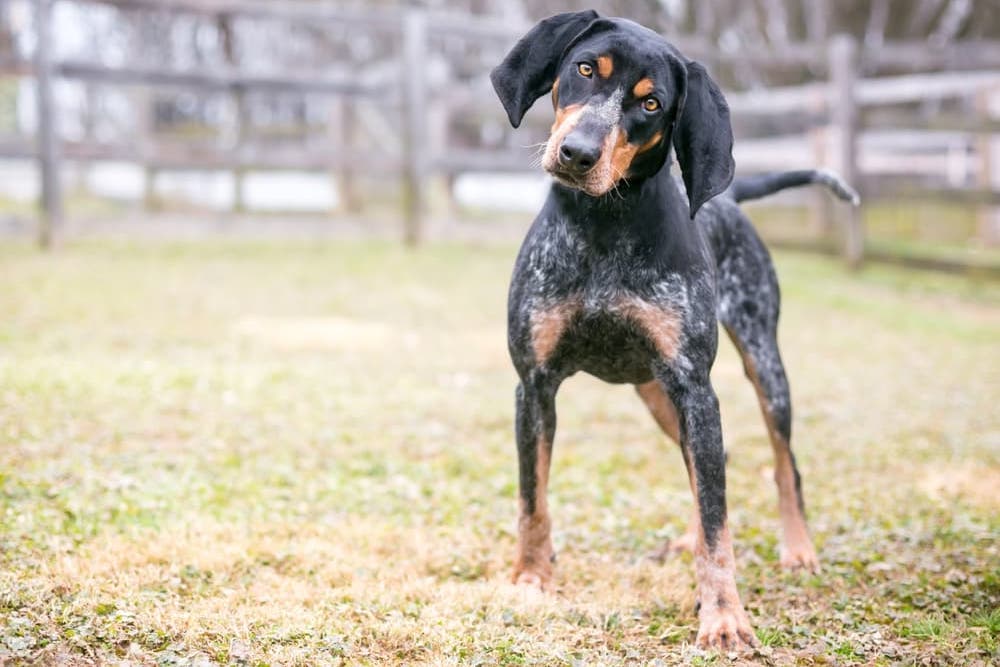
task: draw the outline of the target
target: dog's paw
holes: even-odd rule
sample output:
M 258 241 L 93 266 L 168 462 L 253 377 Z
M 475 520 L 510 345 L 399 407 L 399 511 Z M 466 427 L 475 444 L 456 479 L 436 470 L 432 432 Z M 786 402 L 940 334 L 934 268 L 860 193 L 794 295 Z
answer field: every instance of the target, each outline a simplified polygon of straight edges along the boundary
M 551 583 L 541 576 L 532 572 L 522 572 L 513 577 L 512 583 L 518 586 L 537 590 L 543 592 L 547 592 L 551 587 Z
M 552 568 L 550 563 L 548 567 L 535 567 L 531 568 L 520 566 L 515 568 L 511 578 L 512 583 L 519 587 L 547 593 L 552 591 Z
M 745 611 L 741 607 L 737 606 L 732 608 L 717 608 L 713 610 L 700 609 L 700 620 L 699 629 L 696 641 L 698 648 L 728 652 L 739 652 L 748 651 L 756 648 L 759 644 Z
M 808 540 L 794 545 L 783 545 L 780 552 L 780 564 L 783 569 L 793 571 L 801 570 L 813 573 L 818 573 L 821 569 L 819 561 L 813 546 Z

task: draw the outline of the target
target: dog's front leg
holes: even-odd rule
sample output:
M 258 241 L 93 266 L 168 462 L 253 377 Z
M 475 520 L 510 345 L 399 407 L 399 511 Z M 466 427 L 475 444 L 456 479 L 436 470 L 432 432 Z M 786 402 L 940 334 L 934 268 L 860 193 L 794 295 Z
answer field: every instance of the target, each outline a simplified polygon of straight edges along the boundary
M 665 387 L 678 409 L 682 444 L 690 461 L 698 527 L 695 544 L 695 561 L 699 603 L 699 628 L 696 642 L 700 647 L 727 650 L 738 650 L 755 646 L 757 641 L 739 596 L 735 581 L 734 551 L 727 523 L 725 488 L 725 459 L 718 402 L 706 371 L 702 377 L 692 377 L 691 372 L 682 376 L 667 372 L 663 378 Z
M 519 465 L 519 498 L 518 543 L 512 582 L 538 588 L 544 591 L 551 590 L 554 555 L 551 540 L 551 524 L 547 503 L 547 486 L 556 420 L 554 401 L 558 383 L 541 371 L 535 370 L 524 376 L 516 391 L 516 435 Z

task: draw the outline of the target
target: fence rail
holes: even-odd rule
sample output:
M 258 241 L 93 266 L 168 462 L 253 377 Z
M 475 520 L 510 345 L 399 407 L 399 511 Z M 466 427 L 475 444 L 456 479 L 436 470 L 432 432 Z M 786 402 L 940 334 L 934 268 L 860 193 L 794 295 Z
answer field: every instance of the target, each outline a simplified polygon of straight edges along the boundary
M 476 172 L 524 172 L 531 168 L 523 152 L 510 147 L 478 148 L 448 145 L 448 123 L 469 114 L 502 127 L 505 121 L 488 88 L 436 91 L 421 68 L 406 68 L 406 63 L 428 61 L 434 39 L 442 36 L 488 42 L 501 52 L 527 28 L 474 17 L 414 9 L 403 12 L 334 9 L 323 5 L 236 0 L 36 0 L 37 45 L 33 61 L 0 57 L 0 75 L 35 77 L 38 89 L 38 129 L 36 141 L 0 141 L 0 155 L 37 159 L 42 183 L 41 243 L 48 246 L 58 234 L 62 219 L 62 198 L 58 183 L 62 160 L 131 160 L 151 170 L 186 169 L 227 169 L 239 173 L 251 169 L 335 170 L 344 175 L 398 173 L 404 185 L 404 239 L 416 244 L 421 236 L 429 176 Z M 972 117 L 951 112 L 924 119 L 899 106 L 933 100 L 971 99 L 1000 90 L 1000 42 L 959 43 L 936 47 L 925 43 L 888 43 L 871 52 L 846 35 L 825 44 L 789 43 L 777 49 L 745 49 L 728 54 L 697 38 L 671 39 L 688 55 L 713 63 L 740 61 L 760 66 L 808 66 L 828 73 L 828 81 L 726 95 L 737 122 L 757 125 L 776 117 L 786 117 L 804 133 L 799 138 L 811 164 L 831 164 L 870 197 L 925 196 L 1000 206 L 989 153 L 992 136 L 1000 130 L 1000 121 L 980 102 L 980 113 Z M 136 65 L 113 67 L 99 63 L 54 59 L 50 19 L 53 4 L 106 5 L 127 12 L 169 13 L 226 19 L 248 17 L 307 24 L 339 23 L 354 30 L 396 34 L 401 45 L 396 67 L 376 83 L 354 75 L 250 74 L 233 67 L 183 71 Z M 365 100 L 377 100 L 381 109 L 398 115 L 399 122 L 382 123 L 398 151 L 361 150 L 348 135 L 361 123 L 378 123 L 378 118 L 357 118 L 331 135 L 328 142 L 282 148 L 198 146 L 146 139 L 133 145 L 59 141 L 52 85 L 57 78 L 111 86 L 173 87 L 231 94 L 241 104 L 245 93 L 324 95 L 358 104 Z M 952 188 L 865 171 L 865 163 L 888 163 L 886 159 L 867 160 L 872 132 L 886 128 L 964 133 L 974 137 L 974 157 L 961 153 L 963 171 L 971 160 L 978 177 L 975 187 Z M 845 220 L 843 254 L 852 265 L 860 264 L 866 251 L 860 213 L 838 211 L 837 219 Z M 774 168 L 765 159 L 740 160 L 741 169 Z M 895 76 L 862 78 L 861 72 L 896 70 Z M 527 126 L 548 122 L 541 116 L 528 115 Z M 919 70 L 944 66 L 953 71 L 930 73 Z

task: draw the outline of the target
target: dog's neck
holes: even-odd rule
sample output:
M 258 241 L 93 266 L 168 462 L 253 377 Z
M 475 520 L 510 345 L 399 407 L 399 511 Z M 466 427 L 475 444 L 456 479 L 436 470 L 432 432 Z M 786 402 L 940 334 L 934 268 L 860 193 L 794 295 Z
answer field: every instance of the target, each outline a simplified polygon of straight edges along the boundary
M 553 183 L 551 196 L 567 226 L 597 247 L 611 248 L 623 245 L 653 248 L 689 235 L 696 227 L 689 219 L 687 199 L 669 172 L 669 164 L 657 173 L 644 179 L 620 182 L 616 188 L 601 196 L 596 197 L 558 183 Z

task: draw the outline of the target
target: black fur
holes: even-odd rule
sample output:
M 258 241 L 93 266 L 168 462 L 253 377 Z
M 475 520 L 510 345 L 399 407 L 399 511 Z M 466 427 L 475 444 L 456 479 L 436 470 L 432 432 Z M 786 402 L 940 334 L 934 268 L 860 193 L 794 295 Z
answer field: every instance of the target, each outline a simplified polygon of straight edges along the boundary
M 491 72 L 491 81 L 507 113 L 510 122 L 513 127 L 518 127 L 524 114 L 536 100 L 551 89 L 555 78 L 555 70 L 562 52 L 580 32 L 598 18 L 596 11 L 588 10 L 582 12 L 559 14 L 542 21 L 521 39 L 502 63 Z
M 733 137 L 729 116 L 728 106 L 720 90 L 702 66 L 695 62 L 687 62 L 687 90 L 681 114 L 674 137 L 674 145 L 690 203 L 690 217 L 694 218 L 700 207 L 707 201 L 727 188 L 732 180 L 735 166 L 732 156 Z
M 625 137 L 631 161 L 611 184 L 583 185 L 600 167 L 581 166 L 550 144 L 551 162 L 542 164 L 556 177 L 546 202 L 527 234 L 515 264 L 509 292 L 508 339 L 510 355 L 519 376 L 516 425 L 523 527 L 541 508 L 538 470 L 540 446 L 550 451 L 556 428 L 555 396 L 563 379 L 581 370 L 611 383 L 658 383 L 676 410 L 683 456 L 693 473 L 704 544 L 713 553 L 726 520 L 725 461 L 718 403 L 708 375 L 716 355 L 719 320 L 743 354 L 749 378 L 755 380 L 778 453 L 790 455 L 791 401 L 776 338 L 779 303 L 778 283 L 768 252 L 735 202 L 806 182 L 832 183 L 813 172 L 738 180 L 733 184 L 732 136 L 727 105 L 703 66 L 688 60 L 658 35 L 627 20 L 597 18 L 587 12 L 547 18 L 520 41 L 491 77 L 515 127 L 531 104 L 558 81 L 555 101 L 568 128 L 559 140 L 599 151 L 619 150 Z M 683 186 L 667 169 L 670 146 L 675 148 L 683 177 Z M 612 73 L 597 76 L 599 58 L 611 55 Z M 653 92 L 639 99 L 637 82 L 650 79 Z M 798 470 L 794 471 L 797 505 L 802 507 Z M 549 538 L 521 533 L 540 545 Z M 649 96 L 660 105 L 647 109 Z
M 760 198 L 790 187 L 796 187 L 811 184 L 820 184 L 826 186 L 835 196 L 856 206 L 860 203 L 860 198 L 857 192 L 837 175 L 831 172 L 823 170 L 797 170 L 772 174 L 765 174 L 743 177 L 735 180 L 729 188 L 730 196 L 738 202 Z

